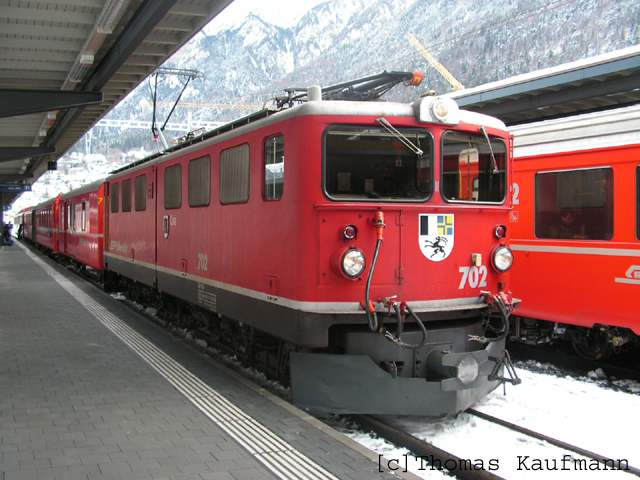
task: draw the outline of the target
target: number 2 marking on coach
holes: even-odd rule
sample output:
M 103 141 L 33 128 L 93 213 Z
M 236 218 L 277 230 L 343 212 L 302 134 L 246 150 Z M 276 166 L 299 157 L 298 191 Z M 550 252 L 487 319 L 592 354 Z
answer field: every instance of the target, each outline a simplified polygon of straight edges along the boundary
M 463 289 L 468 281 L 469 287 L 474 288 L 487 286 L 487 280 L 488 270 L 486 266 L 482 265 L 479 267 L 474 266 L 460 267 L 458 272 L 462 273 L 462 278 L 458 289 Z

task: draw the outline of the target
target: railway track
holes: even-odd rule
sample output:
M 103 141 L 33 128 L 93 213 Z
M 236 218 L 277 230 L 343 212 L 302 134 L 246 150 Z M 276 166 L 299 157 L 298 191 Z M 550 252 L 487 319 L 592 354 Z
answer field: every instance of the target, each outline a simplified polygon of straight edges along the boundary
M 477 469 L 467 463 L 468 461 L 439 448 L 432 444 L 422 440 L 374 417 L 366 415 L 354 415 L 349 417 L 364 429 L 372 431 L 381 437 L 396 445 L 406 448 L 415 456 L 425 460 L 435 470 L 448 471 L 457 478 L 464 480 L 503 480 L 501 477 L 485 469 Z
M 598 462 L 604 464 L 606 457 L 602 456 L 590 451 L 531 430 L 478 411 L 470 408 L 467 412 L 468 413 L 482 419 L 507 428 L 511 430 L 548 443 L 574 453 Z M 630 466 L 621 466 L 619 462 L 615 460 L 611 460 L 615 469 L 624 470 L 637 476 L 640 477 L 640 469 Z
M 415 457 L 421 459 L 421 470 L 440 470 L 448 473 L 461 480 L 505 480 L 495 472 L 497 463 L 489 463 L 479 464 L 477 460 L 463 459 L 432 444 L 416 437 L 390 424 L 379 418 L 363 415 L 352 415 L 351 419 L 365 430 L 373 432 L 379 436 L 396 445 L 407 449 Z M 640 469 L 631 466 L 576 446 L 475 410 L 469 409 L 466 413 L 536 440 L 542 441 L 566 451 L 573 462 L 575 454 L 586 458 L 591 470 L 599 469 L 610 470 L 621 470 L 640 478 Z M 593 462 L 597 462 L 600 467 L 595 467 Z

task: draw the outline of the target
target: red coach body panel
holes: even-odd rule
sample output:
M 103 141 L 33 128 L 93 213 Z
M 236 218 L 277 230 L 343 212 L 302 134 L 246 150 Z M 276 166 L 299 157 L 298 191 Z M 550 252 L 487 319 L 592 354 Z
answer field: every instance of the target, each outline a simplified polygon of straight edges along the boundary
M 640 292 L 640 243 L 638 239 L 638 181 L 640 166 L 640 144 L 628 141 L 625 136 L 628 132 L 619 114 L 609 112 L 603 121 L 601 115 L 576 117 L 582 122 L 574 129 L 558 128 L 557 132 L 566 139 L 576 138 L 573 144 L 563 148 L 566 141 L 557 139 L 554 147 L 540 141 L 538 149 L 555 148 L 561 151 L 536 154 L 518 154 L 518 130 L 516 130 L 515 181 L 518 191 L 513 220 L 510 224 L 515 258 L 512 280 L 513 287 L 524 299 L 518 311 L 520 316 L 592 328 L 596 324 L 629 328 L 640 335 L 640 316 L 637 299 Z M 550 184 L 554 191 L 546 191 L 541 176 L 566 175 L 573 172 L 606 172 L 606 185 L 591 193 L 602 198 L 597 202 L 580 200 L 589 207 L 576 209 L 583 233 L 575 238 L 559 239 L 546 238 L 545 230 L 551 219 L 547 217 L 557 192 L 565 189 L 565 184 Z M 640 108 L 625 110 L 634 124 L 632 132 L 640 128 Z M 526 152 L 534 153 L 535 143 L 525 140 Z M 588 195 L 576 185 L 576 195 Z M 536 177 L 539 182 L 540 194 L 536 197 Z M 610 209 L 606 216 L 602 212 L 604 204 Z M 523 136 L 530 133 L 522 126 Z M 595 148 L 584 149 L 592 143 Z M 608 126 L 613 123 L 615 132 Z M 588 128 L 594 129 L 590 136 Z
M 57 245 L 58 215 L 59 204 L 61 195 L 33 207 L 33 212 L 32 241 L 37 244 L 54 251 Z
M 23 233 L 22 231 L 23 238 L 33 241 L 33 207 L 28 207 L 24 209 L 22 214 L 23 222 Z
M 99 180 L 74 191 L 61 196 L 58 221 L 59 229 L 56 251 L 92 268 L 99 270 L 104 269 L 104 243 L 103 239 L 104 225 L 104 185 L 103 180 Z

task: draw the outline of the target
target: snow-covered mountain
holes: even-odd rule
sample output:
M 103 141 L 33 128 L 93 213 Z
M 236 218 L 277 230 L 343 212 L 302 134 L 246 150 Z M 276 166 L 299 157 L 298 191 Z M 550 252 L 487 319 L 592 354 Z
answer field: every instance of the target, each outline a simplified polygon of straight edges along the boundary
M 216 28 L 215 21 L 168 62 L 166 66 L 200 70 L 206 75 L 206 82 L 193 82 L 182 97 L 183 102 L 260 104 L 282 91 L 284 87 L 334 84 L 388 70 L 425 71 L 424 88 L 446 93 L 452 87 L 409 42 L 408 35 L 413 34 L 460 82 L 469 87 L 631 46 L 640 43 L 640 3 L 634 0 L 454 0 L 311 0 L 296 9 L 300 19 L 289 26 L 268 21 L 269 15 L 261 16 L 259 12 L 276 11 L 291 2 L 264 1 L 237 24 L 221 30 Z M 142 88 L 112 114 L 118 118 L 129 118 L 143 113 L 131 108 L 139 103 L 140 98 L 149 98 L 149 88 Z M 233 117 L 237 112 L 203 109 L 192 113 L 196 117 L 211 121 Z M 176 98 L 179 86 L 175 81 L 172 88 L 167 84 L 162 91 L 165 102 Z M 294 13 L 282 17 L 296 20 Z M 176 115 L 186 115 L 184 109 Z
M 388 70 L 425 71 L 424 85 L 408 94 L 403 88 L 392 91 L 396 99 L 408 101 L 428 89 L 442 94 L 452 88 L 407 39 L 411 32 L 466 88 L 520 74 L 593 56 L 640 43 L 640 3 L 636 0 L 437 0 L 299 0 L 295 3 L 276 0 L 236 0 L 188 44 L 170 59 L 164 66 L 202 71 L 207 79 L 191 81 L 180 102 L 261 105 L 287 87 L 304 87 L 310 85 L 330 85 Z M 37 203 L 48 195 L 78 186 L 65 165 L 67 161 L 87 166 L 82 178 L 85 182 L 108 173 L 100 165 L 112 167 L 128 162 L 142 151 L 156 151 L 149 131 L 123 131 L 95 127 L 71 152 L 58 162 L 59 171 L 47 174 L 38 184 L 49 182 L 45 193 L 26 193 L 16 203 L 16 207 Z M 107 116 L 112 119 L 151 120 L 150 86 L 145 82 Z M 195 127 L 199 121 L 228 121 L 250 112 L 223 108 L 177 108 L 171 121 L 185 120 L 189 114 Z M 159 90 L 159 102 L 174 102 L 185 80 L 177 77 L 162 77 Z M 170 107 L 163 107 L 156 117 L 163 123 Z M 52 185 L 61 176 L 67 183 Z

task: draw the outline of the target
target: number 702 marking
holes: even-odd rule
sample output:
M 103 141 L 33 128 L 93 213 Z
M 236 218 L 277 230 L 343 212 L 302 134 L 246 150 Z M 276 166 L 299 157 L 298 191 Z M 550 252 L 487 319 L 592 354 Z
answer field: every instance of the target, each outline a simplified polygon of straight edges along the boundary
M 206 254 L 203 254 L 199 253 L 198 256 L 198 270 L 208 271 L 208 258 Z
M 469 287 L 474 288 L 487 286 L 487 281 L 488 269 L 484 264 L 479 267 L 473 266 L 460 267 L 458 272 L 462 273 L 462 278 L 458 289 L 464 289 L 468 281 Z

